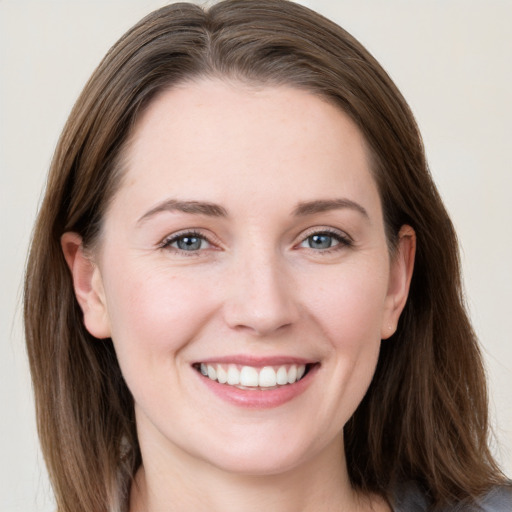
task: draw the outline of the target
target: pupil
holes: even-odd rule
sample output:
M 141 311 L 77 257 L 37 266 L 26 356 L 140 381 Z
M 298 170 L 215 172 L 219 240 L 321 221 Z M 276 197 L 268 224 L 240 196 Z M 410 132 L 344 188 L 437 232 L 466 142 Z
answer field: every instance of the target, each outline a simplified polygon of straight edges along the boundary
M 201 243 L 201 239 L 197 237 L 190 237 L 186 236 L 188 237 L 183 237 L 177 241 L 178 248 L 185 251 L 196 250 L 200 249 Z
M 325 249 L 331 247 L 331 236 L 323 234 L 317 234 L 310 237 L 310 247 L 320 249 Z

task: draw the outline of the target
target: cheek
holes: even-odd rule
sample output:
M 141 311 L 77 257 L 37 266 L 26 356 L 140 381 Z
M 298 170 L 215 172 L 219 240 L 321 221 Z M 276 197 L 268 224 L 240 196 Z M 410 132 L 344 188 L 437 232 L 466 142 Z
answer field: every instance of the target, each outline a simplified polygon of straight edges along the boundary
M 213 299 L 203 281 L 201 286 L 198 276 L 173 274 L 165 267 L 153 266 L 150 270 L 119 265 L 108 277 L 105 289 L 109 316 L 111 324 L 112 337 L 121 366 L 125 372 L 131 365 L 135 369 L 143 364 L 150 365 L 161 363 L 165 355 L 176 355 L 195 336 L 214 309 Z
M 387 270 L 381 266 L 347 266 L 338 272 L 316 280 L 317 285 L 310 288 L 307 301 L 310 312 L 322 326 L 331 341 L 334 345 L 356 350 L 369 343 L 380 342 L 381 325 L 384 317 L 387 288 Z
M 351 268 L 339 273 L 336 279 L 322 280 L 324 284 L 315 288 L 315 292 L 311 294 L 309 311 L 313 316 L 316 325 L 321 326 L 324 338 L 328 341 L 330 354 L 325 361 L 326 369 L 332 377 L 324 397 L 326 410 L 335 410 L 337 419 L 333 424 L 344 425 L 352 415 L 363 398 L 373 377 L 379 355 L 381 342 L 380 336 L 387 288 L 385 268 L 381 273 L 369 268 Z

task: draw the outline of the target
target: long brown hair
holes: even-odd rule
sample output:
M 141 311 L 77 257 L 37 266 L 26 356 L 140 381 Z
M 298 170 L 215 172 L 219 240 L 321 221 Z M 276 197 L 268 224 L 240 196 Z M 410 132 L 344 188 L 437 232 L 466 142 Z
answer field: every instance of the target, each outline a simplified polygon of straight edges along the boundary
M 180 82 L 201 77 L 224 77 L 251 83 L 271 85 L 288 84 L 333 101 L 357 123 L 371 150 L 372 168 L 381 195 L 388 239 L 392 247 L 401 226 L 408 223 L 417 232 L 417 258 L 408 301 L 394 337 L 383 343 L 376 373 L 367 395 L 345 428 L 346 455 L 351 482 L 356 488 L 390 497 L 395 486 L 408 479 L 417 482 L 436 505 L 475 498 L 503 479 L 489 450 L 486 384 L 479 349 L 464 307 L 456 235 L 427 168 L 421 138 L 408 105 L 383 69 L 359 42 L 338 26 L 306 8 L 284 0 L 226 0 L 206 10 L 192 4 L 174 4 L 151 13 L 118 41 L 95 71 L 78 100 L 63 131 L 51 165 L 46 193 L 35 228 L 25 280 L 25 327 L 36 401 L 39 435 L 60 512 L 99 512 L 123 509 L 130 483 L 141 461 L 134 420 L 133 400 L 122 377 L 110 339 L 98 341 L 86 331 L 60 245 L 60 236 L 67 231 L 79 232 L 87 246 L 93 244 L 101 229 L 102 217 L 120 182 L 123 151 L 137 117 L 158 92 Z

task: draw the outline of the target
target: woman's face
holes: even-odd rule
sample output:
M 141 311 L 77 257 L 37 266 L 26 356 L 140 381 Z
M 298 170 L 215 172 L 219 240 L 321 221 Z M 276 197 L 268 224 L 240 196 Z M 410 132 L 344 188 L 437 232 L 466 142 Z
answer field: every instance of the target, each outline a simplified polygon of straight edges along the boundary
M 134 397 L 138 429 L 143 455 L 205 464 L 232 471 L 260 474 L 277 473 L 334 454 L 338 461 L 342 448 L 342 428 L 358 406 L 371 381 L 377 361 L 381 339 L 391 336 L 406 298 L 410 268 L 406 238 L 402 236 L 403 256 L 390 258 L 377 186 L 371 175 L 363 138 L 351 120 L 336 107 L 309 93 L 285 87 L 256 87 L 206 80 L 168 90 L 155 99 L 138 122 L 125 161 L 125 175 L 104 220 L 103 234 L 90 273 L 74 281 L 89 288 L 85 299 L 79 295 L 88 329 L 99 338 L 111 335 L 124 377 Z

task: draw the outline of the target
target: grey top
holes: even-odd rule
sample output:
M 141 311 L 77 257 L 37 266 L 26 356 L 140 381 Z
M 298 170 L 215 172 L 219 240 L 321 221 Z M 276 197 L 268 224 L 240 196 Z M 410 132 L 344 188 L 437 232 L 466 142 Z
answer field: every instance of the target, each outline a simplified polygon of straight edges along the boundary
M 463 504 L 458 504 L 443 508 L 440 512 L 512 512 L 512 487 L 495 487 L 477 503 L 473 505 Z M 414 484 L 405 485 L 398 490 L 395 495 L 394 512 L 429 512 L 432 510 L 424 493 Z

